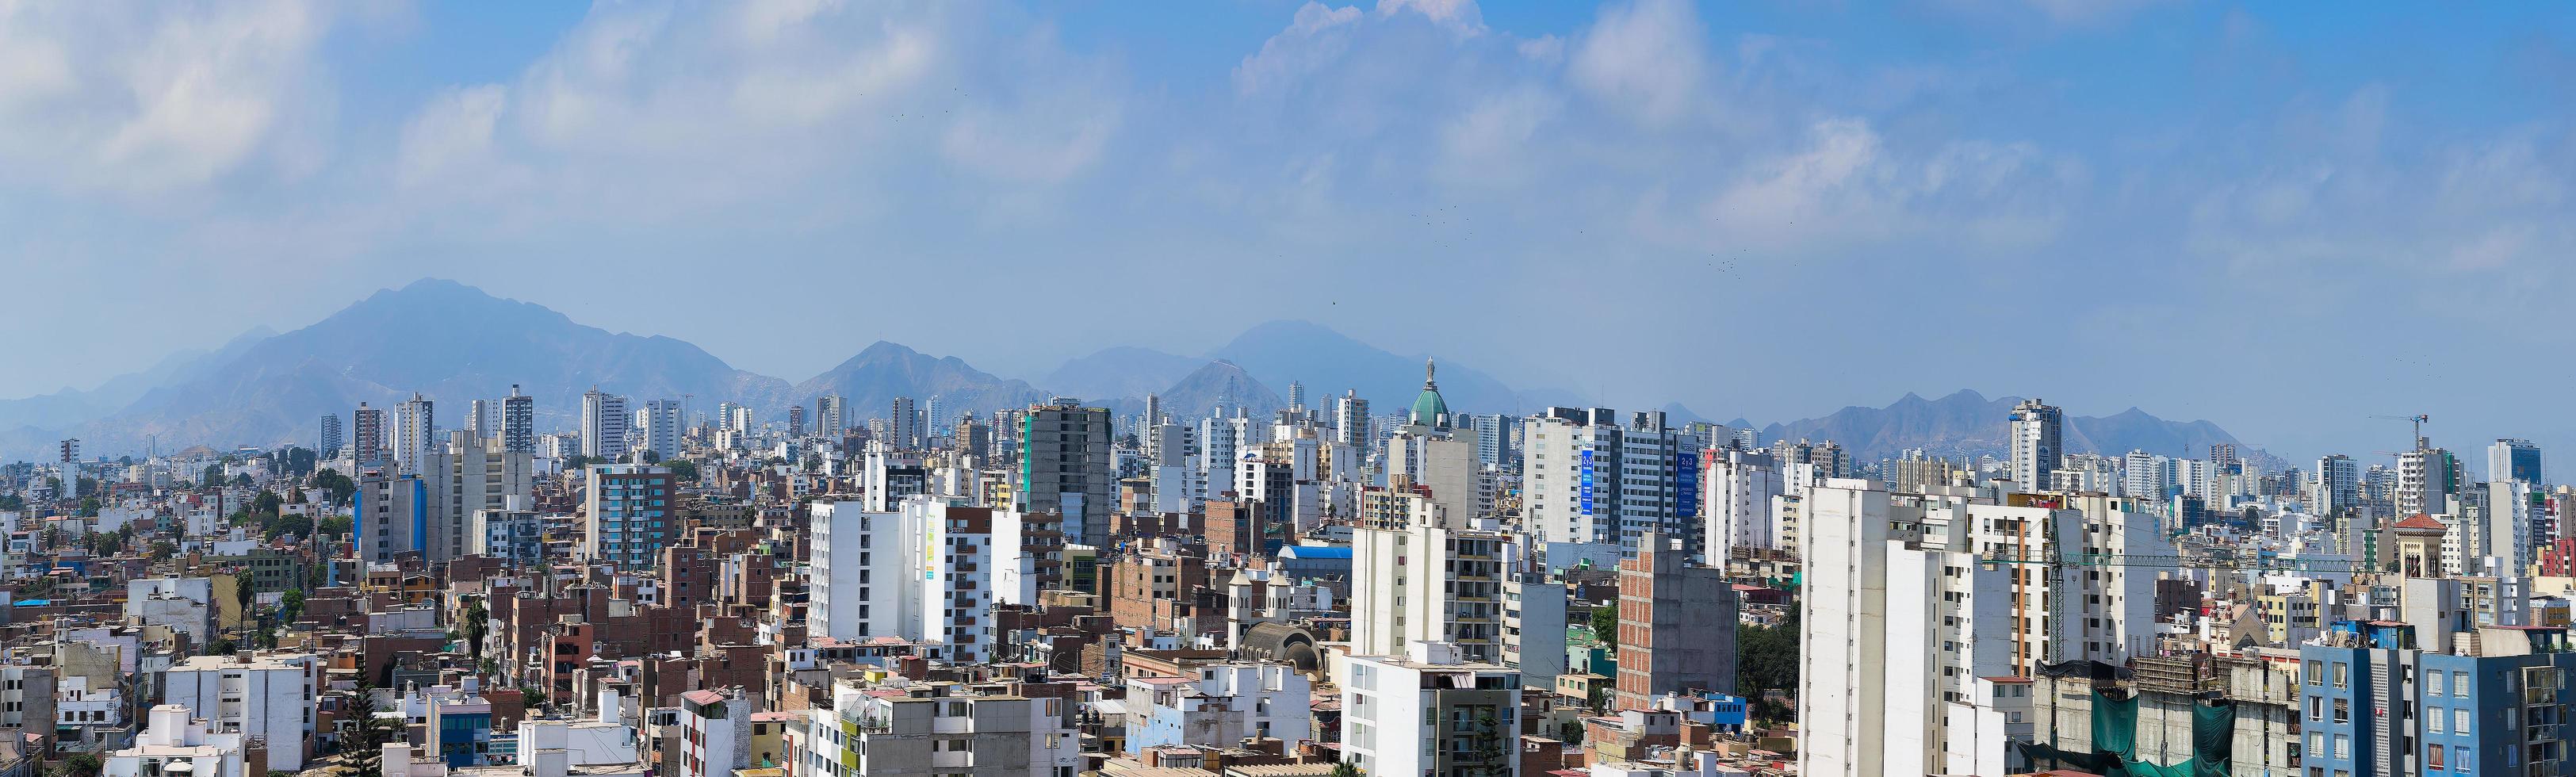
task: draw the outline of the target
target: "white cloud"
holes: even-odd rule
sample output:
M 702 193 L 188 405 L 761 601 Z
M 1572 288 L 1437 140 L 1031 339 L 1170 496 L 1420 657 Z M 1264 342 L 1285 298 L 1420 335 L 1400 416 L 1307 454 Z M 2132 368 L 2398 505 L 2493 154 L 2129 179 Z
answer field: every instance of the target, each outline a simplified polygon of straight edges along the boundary
M 0 159 L 10 167 L 0 177 L 77 189 L 145 194 L 199 185 L 242 168 L 276 138 L 281 117 L 295 112 L 297 102 L 320 99 L 313 57 L 331 22 L 330 6 L 292 0 L 266 0 L 230 4 L 146 6 L 144 11 L 111 3 L 0 3 Z
M 490 84 L 451 90 L 436 97 L 405 125 L 399 141 L 396 182 L 410 187 L 438 180 L 457 168 L 477 166 L 489 161 L 496 124 L 507 101 L 507 89 L 501 85 Z
M 1706 32 L 1691 5 L 1680 0 L 1640 0 L 1630 5 L 1605 9 L 1575 51 L 1571 67 L 1572 81 L 1605 103 L 1649 124 L 1664 126 L 1692 111 L 1695 103 L 1706 98 L 1700 89 L 1707 63 L 1705 44 Z

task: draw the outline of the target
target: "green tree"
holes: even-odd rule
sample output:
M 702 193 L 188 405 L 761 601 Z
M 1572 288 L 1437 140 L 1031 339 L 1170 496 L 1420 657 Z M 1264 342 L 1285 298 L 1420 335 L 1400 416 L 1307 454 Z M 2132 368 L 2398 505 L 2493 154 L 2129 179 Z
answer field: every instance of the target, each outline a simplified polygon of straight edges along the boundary
M 310 485 L 325 491 L 328 498 L 333 504 L 344 503 L 356 490 L 356 485 L 349 477 L 329 468 L 323 468 L 310 479 Z
M 203 471 L 199 482 L 210 486 L 224 482 L 224 466 L 220 463 L 208 465 Z
M 477 660 L 481 659 L 484 639 L 489 634 L 489 613 L 479 598 L 470 603 L 464 614 L 465 626 L 464 635 L 468 642 L 469 656 Z
M 697 463 L 688 459 L 674 459 L 665 463 L 672 471 L 677 481 L 684 484 L 696 482 L 699 476 L 699 469 Z
M 1617 610 L 1616 603 L 1595 607 L 1590 613 L 1590 623 L 1596 637 L 1604 643 L 1612 653 L 1616 654 L 1618 647 Z
M 303 588 L 291 588 L 281 594 L 280 607 L 280 619 L 284 622 L 291 623 L 299 619 L 306 602 L 306 596 Z
M 6 494 L 0 494 L 0 511 L 22 511 L 26 509 L 25 499 L 19 494 L 13 492 Z
M 1330 773 L 1330 777 L 1363 777 L 1363 772 L 1354 765 L 1348 762 L 1340 762 L 1335 764 Z
M 97 754 L 84 752 L 72 754 L 58 763 L 47 768 L 48 773 L 57 777 L 98 777 L 103 771 L 103 762 Z
M 287 448 L 283 457 L 285 463 L 284 472 L 293 475 L 301 475 L 312 471 L 317 461 L 317 455 L 314 450 L 297 446 Z
M 156 540 L 150 545 L 149 558 L 153 561 L 163 561 L 175 556 L 178 548 L 175 544 L 167 540 Z
M 1760 713 L 1767 711 L 1776 716 L 1785 713 L 1776 706 L 1761 702 L 1766 692 L 1775 690 L 1794 694 L 1798 686 L 1798 671 L 1801 661 L 1799 649 L 1801 624 L 1797 614 L 1791 613 L 1776 626 L 1740 626 L 1737 637 L 1737 693 L 1753 702 L 1757 718 L 1763 717 Z
M 290 535 L 311 539 L 315 528 L 311 517 L 303 515 L 287 515 L 270 522 L 263 533 L 269 541 Z
M 84 496 L 79 503 L 78 513 L 79 517 L 97 517 L 103 508 L 103 504 L 99 498 L 94 496 Z
M 240 473 L 232 476 L 228 484 L 237 489 L 248 489 L 255 485 L 247 473 Z
M 253 516 L 274 515 L 279 513 L 284 500 L 281 496 L 272 490 L 262 489 L 251 501 L 248 510 Z
M 352 531 L 353 527 L 351 518 L 347 516 L 333 515 L 324 518 L 313 528 L 318 537 L 335 537 L 347 534 Z
M 362 675 L 357 690 L 357 697 L 349 707 L 356 717 L 354 729 L 344 762 L 348 768 L 347 777 L 383 777 L 381 758 L 382 745 L 390 741 L 394 733 L 389 725 L 377 715 L 378 707 L 373 693 L 375 685 L 372 679 Z

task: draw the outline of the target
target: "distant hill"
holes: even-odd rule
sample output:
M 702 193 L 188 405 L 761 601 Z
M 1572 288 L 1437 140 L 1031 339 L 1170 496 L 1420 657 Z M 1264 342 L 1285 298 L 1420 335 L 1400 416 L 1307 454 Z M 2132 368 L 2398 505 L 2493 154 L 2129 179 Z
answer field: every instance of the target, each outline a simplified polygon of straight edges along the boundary
M 880 341 L 828 371 L 795 385 L 786 393 L 788 400 L 811 407 L 816 396 L 835 392 L 846 400 L 853 425 L 863 419 L 887 416 L 895 397 L 912 397 L 923 411 L 931 397 L 939 397 L 943 418 L 932 422 L 939 429 L 953 426 L 956 414 L 971 412 L 988 419 L 995 410 L 1029 405 L 1047 398 L 1047 394 L 1023 381 L 1001 378 L 976 369 L 956 357 L 932 357 L 896 343 Z
M 1426 355 L 1400 355 L 1363 343 L 1322 326 L 1305 321 L 1274 321 L 1253 327 L 1212 353 L 1211 357 L 1232 362 L 1264 384 L 1284 389 L 1292 380 L 1305 385 L 1310 404 L 1329 407 L 1329 400 L 1352 388 L 1372 403 L 1372 412 L 1399 413 L 1419 392 Z M 1447 404 L 1457 412 L 1523 414 L 1538 410 L 1507 385 L 1485 373 L 1451 360 L 1438 363 L 1437 379 Z
M 1120 346 L 1109 348 L 1067 362 L 1037 382 L 1052 392 L 1093 402 L 1142 397 L 1171 387 L 1207 363 L 1208 359 L 1176 355 L 1141 347 Z
M 1761 432 L 1761 441 L 1808 439 L 1839 442 L 1859 462 L 1896 457 L 1908 448 L 1921 448 L 1936 456 L 2006 455 L 2009 451 L 2009 412 L 2023 398 L 2007 396 L 1989 400 L 1975 391 L 1963 390 L 1932 401 L 1910 393 L 1885 408 L 1848 407 L 1826 416 L 1768 425 Z M 2203 456 L 2211 443 L 2238 443 L 2232 435 L 2209 421 L 2178 422 L 2161 419 L 2134 408 L 2106 417 L 2068 415 L 2064 432 L 2067 452 L 2116 454 L 2139 450 L 2172 456 Z
M 1222 406 L 1230 413 L 1233 408 L 1244 408 L 1253 418 L 1265 418 L 1285 405 L 1285 401 L 1270 388 L 1233 363 L 1221 360 L 1210 361 L 1159 393 L 1164 411 L 1177 418 L 1194 418 L 1212 415 L 1215 408 Z

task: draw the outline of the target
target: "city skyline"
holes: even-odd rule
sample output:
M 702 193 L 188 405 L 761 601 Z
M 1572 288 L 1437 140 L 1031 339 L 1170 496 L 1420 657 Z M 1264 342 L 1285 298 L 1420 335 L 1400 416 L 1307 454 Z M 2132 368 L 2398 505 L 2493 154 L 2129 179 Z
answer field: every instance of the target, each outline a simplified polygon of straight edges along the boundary
M 608 329 L 685 338 L 759 373 L 810 374 L 845 352 L 773 338 L 777 325 L 689 298 L 733 273 L 869 303 L 806 305 L 799 326 L 960 356 L 999 374 L 1028 375 L 1107 344 L 1196 353 L 1259 321 L 1309 319 L 1394 351 L 1452 354 L 1520 385 L 1558 385 L 1614 408 L 1679 402 L 1712 414 L 1789 419 L 1963 388 L 2214 421 L 2273 450 L 2364 452 L 2393 446 L 2372 415 L 2430 413 L 2445 440 L 2576 441 L 2576 424 L 2532 415 L 2567 371 L 2536 355 L 2563 344 L 2545 298 L 2569 240 L 2553 216 L 2569 178 L 2566 102 L 2537 87 L 2566 70 L 2569 21 L 2526 9 L 2476 8 L 2424 19 L 2377 7 L 2344 13 L 2158 5 L 1911 6 L 1886 15 L 1819 6 L 1714 8 L 1652 2 L 1591 7 L 1439 4 L 907 10 L 764 6 L 509 10 L 248 4 L 141 18 L 77 5 L 11 10 L 0 33 L 46 66 L 0 93 L 7 264 L 30 287 L 116 287 L 125 306 L 100 316 L 73 294 L 29 295 L 11 316 L 77 323 L 20 351 L 37 368 L 0 377 L 0 397 L 88 385 L 257 326 L 288 330 L 366 292 L 433 274 L 547 305 Z M 941 317 L 948 294 L 868 294 L 869 289 L 937 289 L 1036 276 L 1081 300 L 1174 294 L 1191 326 L 1152 326 L 1105 317 Z M 1610 352 L 1638 362 L 1615 379 L 1548 357 L 1578 342 L 1530 304 L 1609 321 L 1642 299 L 1671 309 L 1678 324 L 1635 327 Z M 185 73 L 115 48 L 37 45 L 72 35 L 193 46 L 261 40 L 260 57 L 196 58 L 221 90 L 198 101 L 158 88 Z M 2499 362 L 2539 371 L 2517 382 L 2451 379 Z M 2060 294 L 2033 324 L 2032 283 L 2111 292 Z M 1539 301 L 1579 267 L 1601 291 Z M 2247 370 L 2266 377 L 2259 392 L 2209 388 Z M 1722 329 L 1725 360 L 1682 358 Z M 1725 364 L 1813 378 L 1747 381 Z M 2000 359 L 1956 359 L 1988 342 L 2013 342 Z M 1896 338 L 1921 316 L 1949 337 Z M 1849 359 L 1908 364 L 1905 370 L 1840 371 Z M 1158 25 L 1186 26 L 1186 41 L 1139 34 Z

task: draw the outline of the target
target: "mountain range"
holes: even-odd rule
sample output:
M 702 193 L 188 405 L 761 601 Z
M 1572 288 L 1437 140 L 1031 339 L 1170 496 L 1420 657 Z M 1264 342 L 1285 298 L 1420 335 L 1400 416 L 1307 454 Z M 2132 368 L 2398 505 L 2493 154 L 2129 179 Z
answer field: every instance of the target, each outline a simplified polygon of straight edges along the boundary
M 456 282 L 428 278 L 397 289 L 382 290 L 307 327 L 284 333 L 252 331 L 211 352 L 177 354 L 148 369 L 90 388 L 0 402 L 0 459 L 45 459 L 61 437 L 81 437 L 87 454 L 111 456 L 194 446 L 314 444 L 323 414 L 346 415 L 361 402 L 388 407 L 417 392 L 437 401 L 441 426 L 460 427 L 470 399 L 503 397 L 515 386 L 535 398 L 541 431 L 576 426 L 580 394 L 593 388 L 636 398 L 685 398 L 693 411 L 730 401 L 760 409 L 762 420 L 784 420 L 785 408 L 829 393 L 844 396 L 856 420 L 877 416 L 897 397 L 940 398 L 943 414 L 990 411 L 1068 395 L 1130 415 L 1150 392 L 1174 415 L 1196 416 L 1224 406 L 1263 416 L 1287 404 L 1280 391 L 1294 381 L 1307 387 L 1307 404 L 1326 411 L 1344 390 L 1369 400 L 1377 414 L 1400 412 L 1418 390 L 1427 355 L 1388 352 L 1308 321 L 1275 321 L 1255 326 L 1209 353 L 1192 357 L 1125 345 L 1071 359 L 1034 383 L 983 372 L 956 357 L 928 355 L 897 343 L 877 342 L 823 373 L 796 383 L 739 369 L 682 339 L 609 332 L 536 304 L 499 298 Z M 2017 398 L 1990 399 L 1964 391 L 1933 401 L 1910 395 L 1885 408 L 1849 407 L 1828 416 L 1764 426 L 1763 439 L 1835 439 L 1864 461 L 1919 447 L 1942 453 L 2000 452 L 2005 415 Z M 2184 452 L 2235 439 L 2208 421 L 2169 422 L 2133 409 L 2107 417 L 2070 417 L 2066 436 L 2071 450 Z M 1569 392 L 1515 388 L 1469 365 L 1443 360 L 1436 374 L 1447 403 L 1464 412 L 1531 414 L 1551 404 L 1584 404 Z M 1671 405 L 1674 421 L 1695 420 L 1686 407 Z

